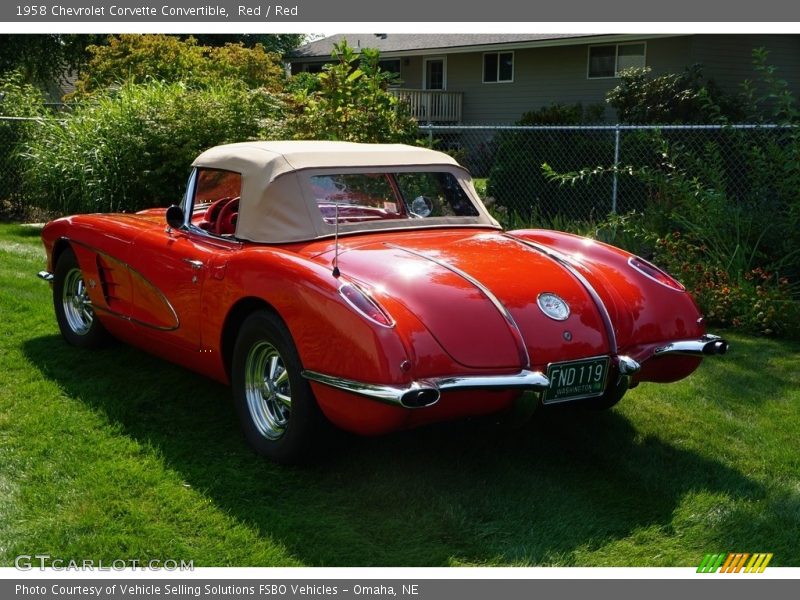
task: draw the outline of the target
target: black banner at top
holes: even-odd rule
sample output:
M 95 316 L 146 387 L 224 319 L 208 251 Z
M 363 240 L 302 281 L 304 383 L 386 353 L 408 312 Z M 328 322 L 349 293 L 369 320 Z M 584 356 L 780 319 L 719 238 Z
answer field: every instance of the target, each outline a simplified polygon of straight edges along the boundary
M 453 23 L 520 22 L 777 22 L 800 22 L 800 3 L 783 0 L 762 0 L 755 2 L 740 0 L 672 0 L 668 2 L 643 2 L 639 0 L 613 0 L 606 2 L 591 0 L 530 1 L 508 0 L 460 0 L 456 2 L 421 0 L 405 0 L 398 2 L 367 0 L 282 0 L 280 4 L 267 0 L 50 0 L 28 2 L 11 0 L 0 5 L 1 21 L 34 23 L 55 22 L 123 23 L 199 22 L 263 23 L 356 22 L 430 22 Z

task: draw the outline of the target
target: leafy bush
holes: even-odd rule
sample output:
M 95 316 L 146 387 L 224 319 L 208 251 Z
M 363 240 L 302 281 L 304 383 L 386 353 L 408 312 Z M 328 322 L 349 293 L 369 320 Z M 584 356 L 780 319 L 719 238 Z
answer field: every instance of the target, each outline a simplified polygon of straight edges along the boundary
M 709 324 L 737 328 L 766 335 L 800 336 L 800 303 L 793 299 L 789 280 L 759 266 L 734 266 L 736 256 L 728 256 L 711 248 L 693 232 L 672 231 L 661 236 L 655 233 L 647 215 L 640 213 L 631 213 L 624 215 L 611 215 L 605 220 L 594 225 L 588 233 L 591 237 L 616 245 L 652 261 L 683 283 L 698 303 Z
M 87 48 L 91 57 L 76 84 L 76 96 L 86 95 L 123 83 L 145 83 L 150 81 L 181 82 L 191 87 L 213 86 L 222 81 L 233 81 L 252 89 L 264 87 L 271 91 L 279 91 L 286 76 L 279 55 L 267 52 L 262 45 L 258 44 L 251 48 L 245 47 L 240 43 L 221 46 L 201 46 L 193 37 L 183 40 L 175 36 L 163 35 L 124 34 L 109 37 L 107 45 L 94 45 Z
M 365 48 L 358 54 L 344 41 L 334 47 L 332 56 L 337 61 L 325 65 L 322 72 L 316 75 L 318 87 L 308 85 L 294 94 L 295 112 L 286 125 L 295 139 L 322 139 L 361 142 L 411 142 L 415 139 L 418 127 L 417 123 L 398 102 L 397 98 L 388 91 L 388 86 L 397 79 L 395 74 L 382 70 L 379 66 L 380 55 L 377 50 Z
M 678 231 L 658 239 L 654 257 L 655 262 L 673 274 L 687 287 L 703 310 L 710 323 L 739 328 L 768 335 L 777 334 L 795 336 L 800 335 L 800 303 L 792 300 L 788 279 L 759 267 L 735 269 L 710 257 L 709 249 L 691 235 L 685 237 Z
M 567 171 L 589 164 L 610 164 L 613 160 L 613 138 L 606 132 L 596 132 L 576 138 L 570 131 L 545 131 L 534 132 L 508 131 L 497 135 L 495 161 L 489 174 L 488 193 L 498 207 L 502 207 L 509 214 L 516 213 L 524 221 L 530 221 L 534 215 L 550 220 L 554 215 L 568 211 L 572 217 L 585 217 L 594 213 L 600 201 L 607 206 L 610 189 L 595 189 L 566 190 L 545 178 L 541 164 L 548 163 L 558 170 Z M 524 114 L 518 125 L 569 125 L 601 121 L 603 108 L 600 104 L 587 107 L 576 105 L 555 105 Z
M 645 124 L 667 124 L 714 123 L 726 119 L 737 120 L 743 113 L 741 102 L 734 97 L 723 93 L 713 81 L 705 79 L 700 65 L 695 65 L 680 74 L 668 74 L 652 77 L 650 68 L 633 68 L 622 71 L 620 75 L 620 83 L 606 95 L 607 102 L 616 112 L 619 121 L 624 123 Z
M 0 120 L 0 165 L 2 165 L 3 175 L 0 181 L 0 213 L 7 217 L 16 216 L 25 211 L 19 196 L 22 182 L 22 162 L 20 158 L 24 145 L 38 126 L 38 121 L 12 120 Z M 37 88 L 25 82 L 22 74 L 17 70 L 0 77 L 0 117 L 13 117 L 40 118 L 45 115 L 44 98 Z
M 279 121 L 281 103 L 271 96 L 225 82 L 199 90 L 192 90 L 181 84 L 152 83 L 145 85 L 126 84 L 116 91 L 98 94 L 91 102 L 80 106 L 62 121 L 51 119 L 38 129 L 28 148 L 26 177 L 27 193 L 45 208 L 63 213 L 106 211 L 132 211 L 151 206 L 164 206 L 178 201 L 183 190 L 190 163 L 200 151 L 214 145 L 260 137 L 265 115 Z

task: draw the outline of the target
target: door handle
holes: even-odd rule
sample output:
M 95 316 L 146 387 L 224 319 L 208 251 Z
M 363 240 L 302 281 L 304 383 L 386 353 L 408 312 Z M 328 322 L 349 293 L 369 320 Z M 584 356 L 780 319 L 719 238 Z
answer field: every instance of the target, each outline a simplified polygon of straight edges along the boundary
M 198 270 L 202 268 L 204 265 L 203 261 L 186 258 L 184 258 L 183 261 L 190 265 L 194 270 Z

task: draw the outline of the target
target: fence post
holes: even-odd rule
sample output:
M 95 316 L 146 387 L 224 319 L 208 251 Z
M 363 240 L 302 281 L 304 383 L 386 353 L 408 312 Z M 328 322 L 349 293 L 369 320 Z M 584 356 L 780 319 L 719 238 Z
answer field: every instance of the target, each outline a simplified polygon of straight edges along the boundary
M 433 149 L 433 130 L 429 125 L 428 130 L 428 134 L 429 148 Z
M 612 189 L 612 203 L 611 210 L 612 214 L 616 214 L 617 210 L 618 180 L 618 167 L 619 161 L 620 139 L 620 129 L 619 124 L 615 124 L 615 135 L 614 160 L 614 165 Z

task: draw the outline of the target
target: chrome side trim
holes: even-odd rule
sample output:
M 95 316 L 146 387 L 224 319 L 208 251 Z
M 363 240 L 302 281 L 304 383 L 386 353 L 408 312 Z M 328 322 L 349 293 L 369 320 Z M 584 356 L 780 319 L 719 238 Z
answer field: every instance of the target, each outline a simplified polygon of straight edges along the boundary
M 302 372 L 302 376 L 307 379 L 384 403 L 405 408 L 421 408 L 433 405 L 439 400 L 441 392 L 448 391 L 507 389 L 526 390 L 541 392 L 549 388 L 549 381 L 543 373 L 523 370 L 518 373 L 506 375 L 468 375 L 431 378 L 426 380 L 416 381 L 404 386 L 371 384 L 306 370 Z
M 578 270 L 572 263 L 568 257 L 561 253 L 538 243 L 523 239 L 504 233 L 504 237 L 513 240 L 538 252 L 548 257 L 556 262 L 568 271 L 577 279 L 591 297 L 599 312 L 605 328 L 609 342 L 610 351 L 613 357 L 618 354 L 618 345 L 612 321 L 607 308 L 594 287 Z
M 729 343 L 721 337 L 715 335 L 707 334 L 697 339 L 677 340 L 656 348 L 653 355 L 655 357 L 669 355 L 703 356 L 720 355 L 724 354 L 728 351 Z
M 174 331 L 179 328 L 176 326 L 170 326 L 170 327 L 154 325 L 153 324 L 144 322 L 133 317 L 117 311 L 112 310 L 106 307 L 96 306 L 92 306 L 92 309 L 96 312 L 101 312 L 116 317 L 125 321 L 155 330 L 165 332 Z
M 531 368 L 531 360 L 523 337 L 520 329 L 507 308 L 495 295 L 488 287 L 464 271 L 446 262 L 428 255 L 422 252 L 411 250 L 395 244 L 390 243 L 386 243 L 385 246 L 400 250 L 430 261 L 452 272 L 461 277 L 477 288 L 485 297 L 489 299 L 507 323 L 512 334 L 517 344 L 519 353 L 525 369 Z
M 43 270 L 43 271 L 38 272 L 37 277 L 41 279 L 50 283 L 52 282 L 54 278 L 54 274 L 48 271 Z

